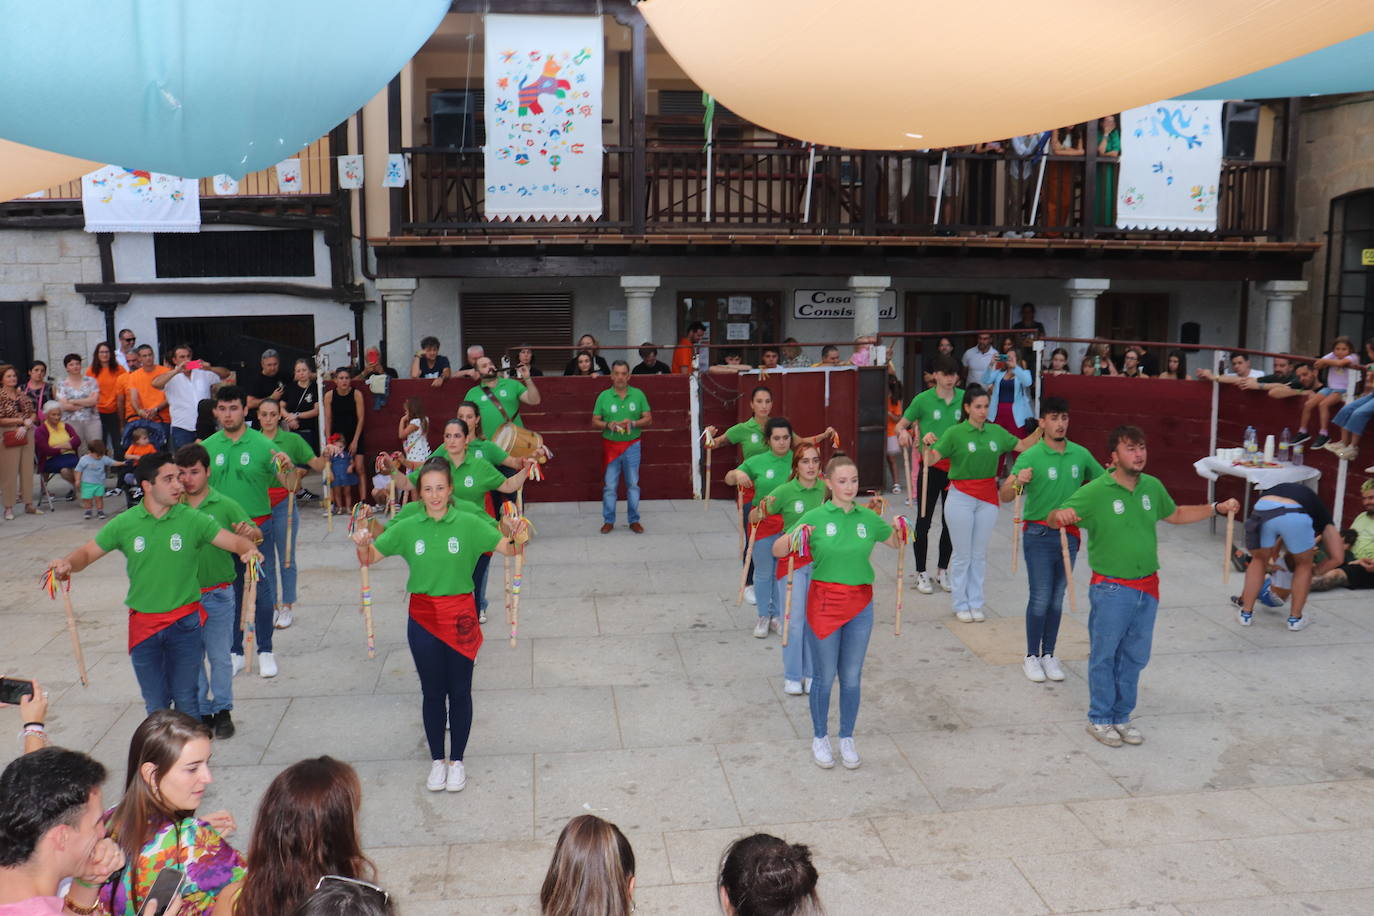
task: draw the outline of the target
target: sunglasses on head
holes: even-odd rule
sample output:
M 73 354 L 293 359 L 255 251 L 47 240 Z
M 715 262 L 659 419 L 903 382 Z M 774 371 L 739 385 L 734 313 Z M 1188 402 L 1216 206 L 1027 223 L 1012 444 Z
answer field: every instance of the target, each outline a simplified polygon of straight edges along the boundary
M 318 880 L 315 890 L 318 890 L 327 881 L 336 881 L 348 884 L 360 886 L 371 890 L 381 895 L 384 902 L 389 902 L 389 894 L 385 890 L 373 883 L 353 878 L 337 875 L 325 875 Z

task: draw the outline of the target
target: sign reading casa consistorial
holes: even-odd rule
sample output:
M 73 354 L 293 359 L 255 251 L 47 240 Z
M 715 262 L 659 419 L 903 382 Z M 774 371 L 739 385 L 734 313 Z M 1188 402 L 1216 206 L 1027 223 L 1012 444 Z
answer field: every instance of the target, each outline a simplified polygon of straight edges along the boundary
M 793 317 L 797 319 L 854 319 L 853 291 L 848 289 L 799 289 L 794 291 Z M 879 298 L 879 318 L 893 321 L 897 316 L 897 302 L 895 289 L 882 291 Z

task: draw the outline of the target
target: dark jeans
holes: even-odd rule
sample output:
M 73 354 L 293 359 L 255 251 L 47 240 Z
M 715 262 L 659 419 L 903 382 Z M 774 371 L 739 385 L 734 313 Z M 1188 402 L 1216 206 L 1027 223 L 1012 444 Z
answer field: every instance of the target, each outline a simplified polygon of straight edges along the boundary
M 492 555 L 488 553 L 481 556 L 475 564 L 473 572 L 475 601 L 479 615 L 485 612 L 488 605 L 486 597 L 486 591 Z
M 407 632 L 409 645 L 419 677 L 422 693 L 422 718 L 432 761 L 445 759 L 445 722 L 449 724 L 451 752 L 447 759 L 458 762 L 463 759 L 473 719 L 472 686 L 474 662 L 428 632 L 413 619 L 409 619 Z
M 1067 583 L 1058 531 L 1041 524 L 1028 523 L 1023 527 L 1022 544 L 1028 583 L 1028 601 L 1026 611 L 1027 656 L 1053 655 L 1062 616 L 1062 609 Z M 1074 562 L 1080 545 L 1078 538 L 1069 535 L 1070 564 Z
M 743 505 L 741 510 L 743 527 L 745 534 L 744 549 L 741 555 L 741 562 L 743 563 L 745 557 L 748 553 L 748 537 L 750 529 L 749 516 L 753 507 L 753 502 L 748 502 Z M 746 575 L 746 585 L 753 585 L 755 568 L 751 557 Z
M 197 439 L 196 430 L 187 430 L 173 426 L 170 431 L 171 435 L 171 450 L 174 452 L 182 446 L 193 443 Z
M 257 584 L 254 623 L 256 652 L 272 652 L 274 625 L 273 617 L 276 592 L 272 563 L 265 561 L 262 565 L 262 574 Z M 240 655 L 244 654 L 244 632 L 242 628 L 242 609 L 245 567 L 236 556 L 234 562 L 236 576 L 234 585 L 235 605 L 237 615 L 234 632 L 233 654 Z M 275 540 L 273 527 L 268 520 L 260 526 L 264 538 L 258 549 L 266 559 L 273 557 Z
M 199 717 L 198 678 L 204 649 L 199 611 L 189 614 L 133 647 L 130 657 L 145 705 L 145 711 L 150 714 L 160 709 L 175 708 L 194 717 Z
M 946 471 L 931 466 L 928 472 L 927 491 L 920 495 L 921 509 L 916 526 L 916 532 L 912 542 L 917 572 L 925 572 L 927 568 L 928 537 L 936 503 L 941 503 L 942 528 L 938 550 L 938 569 L 949 569 L 953 548 L 948 526 L 944 516 L 944 502 L 947 498 L 948 477 Z
M 116 413 L 99 413 L 103 438 L 111 455 L 117 460 L 123 460 L 122 430 L 123 426 Z

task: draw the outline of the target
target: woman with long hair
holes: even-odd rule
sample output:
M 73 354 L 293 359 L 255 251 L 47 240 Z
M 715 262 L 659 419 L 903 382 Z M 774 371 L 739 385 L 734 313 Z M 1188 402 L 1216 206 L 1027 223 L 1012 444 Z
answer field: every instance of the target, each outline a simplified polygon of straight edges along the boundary
M 1062 347 L 1057 347 L 1052 351 L 1049 365 L 1043 374 L 1048 375 L 1064 375 L 1068 374 L 1069 356 L 1068 351 Z
M 41 360 L 36 360 L 30 364 L 28 372 L 28 379 L 24 386 L 25 393 L 32 399 L 35 405 L 43 405 L 49 401 L 56 400 L 55 390 L 47 375 L 48 369 L 47 364 Z
M 125 370 L 116 360 L 113 345 L 108 341 L 101 341 L 95 347 L 90 364 L 85 374 L 95 380 L 99 390 L 97 409 L 103 437 L 112 453 L 118 457 L 122 457 L 121 438 L 123 422 L 118 413 L 119 381 Z
M 830 498 L 819 507 L 803 514 L 795 527 L 806 529 L 814 566 L 806 603 L 807 627 L 805 634 L 816 670 L 810 694 L 814 762 L 822 768 L 831 769 L 835 763 L 828 732 L 830 698 L 835 679 L 840 681 L 840 756 L 846 769 L 856 769 L 861 762 L 853 736 L 860 704 L 862 667 L 874 621 L 872 589 L 874 573 L 869 555 L 878 542 L 900 550 L 894 529 L 876 512 L 855 502 L 859 487 L 858 469 L 850 457 L 838 454 L 826 464 L 825 479 Z M 774 557 L 786 556 L 788 544 L 780 537 L 773 546 Z
M 772 607 L 780 613 L 787 614 L 788 575 L 790 567 L 792 601 L 790 617 L 788 621 L 789 639 L 782 649 L 784 694 L 797 696 L 810 691 L 814 670 L 814 662 L 809 650 L 806 619 L 806 598 L 812 575 L 812 559 L 809 553 L 795 554 L 789 550 L 776 563 Z M 821 505 L 825 496 L 825 485 L 820 481 L 821 455 L 818 445 L 803 442 L 792 449 L 790 478 L 762 499 L 757 510 L 769 518 L 781 517 L 781 533 L 778 539 L 790 545 L 786 532 L 791 531 L 805 514 Z
M 787 480 L 791 471 L 794 433 L 790 422 L 784 418 L 775 417 L 768 420 L 763 430 L 769 450 L 747 459 L 724 476 L 726 485 L 753 489 L 755 502 L 773 491 Z M 781 516 L 765 516 L 756 504 L 748 517 L 754 542 L 753 563 L 764 584 L 764 588 L 755 590 L 758 614 L 753 634 L 757 638 L 766 638 L 771 631 L 781 634 L 781 607 L 773 604 L 774 560 L 771 547 L 782 530 Z
M 318 435 L 321 406 L 317 399 L 317 391 L 312 366 L 308 359 L 297 359 L 294 365 L 292 382 L 284 386 L 284 393 L 282 397 L 283 423 L 286 428 L 298 434 L 315 450 L 319 449 Z
M 561 832 L 540 892 L 541 916 L 628 916 L 634 910 L 635 857 L 630 843 L 616 825 L 593 815 L 581 815 L 571 819 Z
M 989 423 L 989 396 L 981 386 L 972 385 L 963 393 L 962 409 L 966 420 L 945 430 L 937 439 L 932 432 L 924 436 L 926 464 L 933 464 L 948 456 L 950 489 L 947 496 L 945 518 L 954 544 L 951 564 L 953 608 L 956 616 L 962 622 L 985 621 L 983 584 L 986 568 L 987 544 L 997 520 L 999 500 L 996 476 L 999 460 L 1011 451 L 1020 452 L 1039 441 L 1040 429 L 1021 439 L 995 423 Z
M 202 916 L 213 911 L 219 894 L 229 885 L 244 878 L 244 859 L 225 839 L 235 827 L 233 817 L 223 811 L 198 817 L 196 812 L 212 779 L 209 763 L 212 751 L 211 727 L 184 712 L 164 709 L 152 713 L 135 730 L 129 750 L 123 799 L 108 813 L 107 832 L 124 853 L 126 865 L 101 888 L 99 899 L 113 916 L 135 916 L 142 911 L 159 871 L 174 866 L 186 874 L 181 890 L 183 916 Z
M 581 350 L 574 357 L 568 367 L 573 371 L 565 371 L 565 375 L 584 377 L 591 377 L 601 375 L 595 364 L 594 356 L 590 350 Z
M 491 466 L 465 456 L 455 470 L 444 455 L 432 458 L 417 472 L 419 495 L 425 510 L 394 522 L 374 539 L 370 526 L 360 525 L 353 535 L 360 563 L 369 565 L 387 556 L 401 556 L 410 570 L 405 589 L 410 595 L 407 637 L 421 685 L 423 724 L 432 762 L 425 786 L 431 791 L 459 792 L 467 785 L 463 760 L 472 722 L 472 677 L 476 656 L 483 640 L 474 596 L 476 568 L 487 561 L 492 550 L 508 555 L 516 554 L 515 541 L 500 531 L 494 520 L 474 513 L 457 511 L 450 503 L 455 494 L 455 479 L 474 480 L 474 468 Z M 445 431 L 461 429 L 465 450 L 466 424 L 451 420 Z M 451 753 L 445 753 L 445 723 L 449 726 Z M 524 471 L 510 480 L 524 479 Z
M 308 898 L 325 875 L 370 881 L 375 878 L 375 866 L 362 852 L 357 822 L 362 792 L 357 772 L 348 764 L 328 756 L 299 761 L 281 772 L 268 787 L 259 805 L 247 857 L 247 873 L 243 880 L 226 888 L 220 895 L 213 916 L 289 914 Z
M 1186 380 L 1190 378 L 1187 368 L 1186 355 L 1180 350 L 1170 350 L 1167 355 L 1165 368 L 1160 373 L 1158 378 L 1165 379 Z
M 807 846 L 789 843 L 769 834 L 759 833 L 736 840 L 727 847 L 720 866 L 717 883 L 721 909 L 727 916 L 820 916 L 823 912 L 816 888 L 819 877 Z
M 593 334 L 583 334 L 577 341 L 572 360 L 565 366 L 564 375 L 590 375 L 609 376 L 610 368 L 605 359 L 599 355 L 599 343 Z M 589 357 L 590 366 L 588 371 L 582 371 L 579 362 L 581 357 L 584 353 Z
M 43 514 L 33 504 L 33 492 L 35 444 L 35 428 L 37 424 L 37 409 L 34 402 L 20 387 L 17 368 L 9 364 L 0 364 L 0 431 L 3 435 L 3 442 L 0 446 L 0 497 L 3 501 L 4 520 L 14 520 L 13 509 L 17 499 L 22 499 L 27 514 Z
M 97 410 L 100 394 L 99 386 L 96 380 L 83 373 L 81 355 L 69 352 L 63 358 L 65 374 L 55 386 L 56 398 L 61 408 L 63 421 L 74 428 L 83 443 L 89 443 L 102 437 L 102 426 Z
M 358 478 L 359 497 L 362 502 L 366 502 L 369 477 L 364 466 L 364 457 L 359 448 L 365 420 L 364 403 L 361 391 L 353 385 L 351 369 L 340 367 L 334 371 L 334 387 L 325 391 L 323 403 L 325 440 L 332 442 L 334 436 L 338 436 L 343 455 L 347 457 L 346 470 Z M 346 515 L 351 509 L 350 505 L 339 505 L 339 509 Z M 336 490 L 341 488 L 336 484 Z

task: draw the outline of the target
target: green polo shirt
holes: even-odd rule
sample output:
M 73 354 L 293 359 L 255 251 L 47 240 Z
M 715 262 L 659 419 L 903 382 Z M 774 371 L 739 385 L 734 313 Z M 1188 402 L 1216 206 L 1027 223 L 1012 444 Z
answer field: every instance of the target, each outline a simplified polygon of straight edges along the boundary
M 736 469 L 748 476 L 753 483 L 754 497 L 756 505 L 759 498 L 768 494 L 787 481 L 791 473 L 792 455 L 790 450 L 779 457 L 770 450 L 747 459 Z
M 938 387 L 931 387 L 914 397 L 902 415 L 906 420 L 917 425 L 921 436 L 933 432 L 938 438 L 948 429 L 962 419 L 962 400 L 965 392 L 956 386 L 951 400 L 947 402 L 938 397 Z
M 491 551 L 502 538 L 495 527 L 479 520 L 469 513 L 451 507 L 442 519 L 434 519 L 424 512 L 388 526 L 374 542 L 378 552 L 386 556 L 402 556 L 409 568 L 406 590 L 414 594 L 441 596 L 469 594 L 474 591 L 473 570 L 482 554 Z
M 949 459 L 951 463 L 948 475 L 950 480 L 976 480 L 994 478 L 997 472 L 998 462 L 1002 455 L 1013 451 L 1020 439 L 989 420 L 980 429 L 965 421 L 950 427 L 941 434 L 934 448 L 940 455 Z
M 486 493 L 502 486 L 507 479 L 486 459 L 477 457 L 470 449 L 461 465 L 454 465 L 452 459 L 445 449 L 440 449 L 435 455 L 442 455 L 450 466 L 455 500 L 464 500 L 484 509 Z M 421 468 L 417 468 L 408 475 L 410 481 L 418 488 Z
M 497 524 L 496 519 L 486 513 L 484 508 L 466 500 L 453 499 L 450 503 L 453 509 L 480 519 L 494 528 Z M 393 525 L 405 519 L 425 514 L 426 508 L 424 502 L 419 499 L 414 499 L 399 509 L 396 515 L 388 524 Z
M 235 582 L 234 554 L 213 546 L 208 546 L 200 551 L 198 570 L 198 584 L 202 589 Z M 195 511 L 208 516 L 214 520 L 219 529 L 232 532 L 235 524 L 251 520 L 244 509 L 235 501 L 209 487 L 200 505 L 192 507 Z
M 279 485 L 273 461 L 274 444 L 258 430 L 245 427 L 237 442 L 231 441 L 222 429 L 202 442 L 210 456 L 210 482 L 213 487 L 236 501 L 253 519 L 261 518 L 272 513 L 267 488 Z
M 199 563 L 201 551 L 212 548 L 212 542 L 221 529 L 215 519 L 184 504 L 174 506 L 158 519 L 141 503 L 115 516 L 96 533 L 95 542 L 104 552 L 118 550 L 125 554 L 127 575 L 130 583 L 124 602 L 131 610 L 148 613 L 166 613 L 199 600 Z
M 477 405 L 481 420 L 483 433 L 487 436 L 493 436 L 499 427 L 509 420 L 518 426 L 524 427 L 523 419 L 519 415 L 521 395 L 527 390 L 524 384 L 513 379 L 499 379 L 488 388 L 482 385 L 473 386 L 463 398 Z M 502 416 L 502 408 L 506 413 Z
M 1088 557 L 1090 568 L 1100 575 L 1124 579 L 1138 579 L 1155 573 L 1159 568 L 1156 524 L 1176 511 L 1176 504 L 1160 481 L 1153 476 L 1141 474 L 1133 491 L 1120 485 L 1111 473 L 1104 473 L 1100 478 L 1082 487 L 1067 500 L 1063 507 L 1073 509 L 1080 518 L 1079 525 L 1089 532 Z
M 791 530 L 805 513 L 820 506 L 824 502 L 825 486 L 819 479 L 809 488 L 803 487 L 799 480 L 794 477 L 772 490 L 763 506 L 767 515 L 782 514 L 784 529 Z
M 593 413 L 607 423 L 641 419 L 644 414 L 651 410 L 647 398 L 641 390 L 628 385 L 624 397 L 619 396 L 613 387 L 601 392 L 596 401 Z M 640 438 L 641 430 L 635 427 L 626 432 L 614 432 L 607 428 L 602 431 L 603 438 L 618 442 L 628 442 Z
M 288 455 L 296 466 L 306 466 L 316 457 L 314 452 L 304 438 L 295 432 L 279 427 L 275 436 L 267 439 L 275 449 Z M 277 486 L 280 482 L 274 481 L 272 485 Z
M 742 461 L 769 451 L 763 432 L 763 428 L 756 418 L 752 418 L 729 427 L 726 431 L 724 437 L 727 441 L 740 446 Z
M 500 465 L 510 457 L 505 450 L 486 439 L 474 439 L 468 444 L 468 452 L 494 465 Z M 484 432 L 486 427 L 484 421 Z
M 870 557 L 874 545 L 887 539 L 892 533 L 892 527 L 875 512 L 856 503 L 849 512 L 845 512 L 832 502 L 827 502 L 801 516 L 799 523 L 813 526 L 809 540 L 811 552 L 815 562 L 813 577 L 817 581 L 848 585 L 871 585 L 875 578 Z
M 1032 478 L 1026 486 L 1021 517 L 1030 521 L 1044 521 L 1051 511 L 1061 507 L 1080 486 L 1102 475 L 1105 471 L 1086 448 L 1071 441 L 1066 441 L 1063 454 L 1053 450 L 1043 439 L 1017 457 L 1012 469 L 1013 474 L 1030 467 L 1033 472 Z

